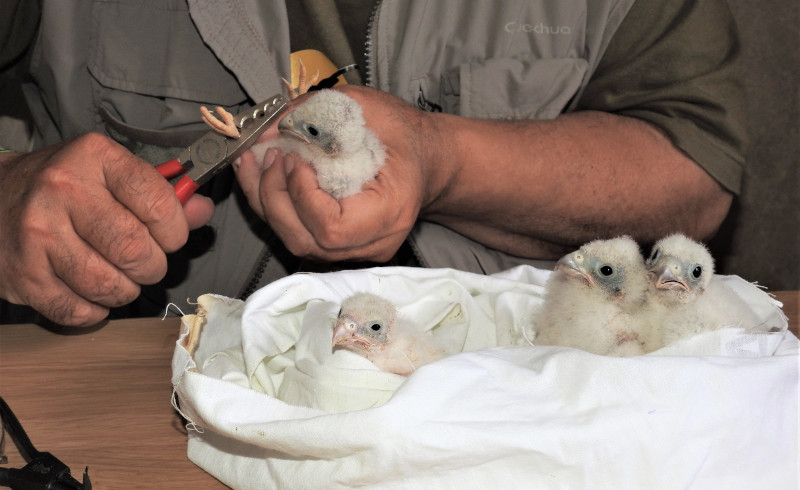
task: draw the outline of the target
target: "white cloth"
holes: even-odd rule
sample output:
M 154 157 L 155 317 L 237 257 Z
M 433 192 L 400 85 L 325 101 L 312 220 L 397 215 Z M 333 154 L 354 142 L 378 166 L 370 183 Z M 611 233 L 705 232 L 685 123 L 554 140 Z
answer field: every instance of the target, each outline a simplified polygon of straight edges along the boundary
M 539 306 L 549 272 L 523 266 L 490 277 L 445 269 L 383 268 L 322 274 L 297 274 L 278 281 L 257 292 L 246 303 L 212 295 L 201 296 L 197 315 L 186 316 L 173 360 L 173 381 L 183 414 L 192 422 L 188 446 L 189 459 L 228 485 L 237 488 L 343 488 L 359 486 L 378 488 L 798 488 L 798 339 L 790 333 L 778 303 L 756 287 L 733 275 L 723 277 L 775 332 L 748 335 L 735 328 L 711 332 L 644 356 L 621 358 L 599 356 L 568 348 L 528 345 L 526 327 Z M 357 291 L 369 291 L 393 300 L 402 314 L 461 347 L 464 352 L 419 368 L 407 378 L 377 370 L 369 361 L 347 351 L 331 351 L 332 325 L 342 299 Z M 195 348 L 185 348 L 191 331 L 201 334 Z

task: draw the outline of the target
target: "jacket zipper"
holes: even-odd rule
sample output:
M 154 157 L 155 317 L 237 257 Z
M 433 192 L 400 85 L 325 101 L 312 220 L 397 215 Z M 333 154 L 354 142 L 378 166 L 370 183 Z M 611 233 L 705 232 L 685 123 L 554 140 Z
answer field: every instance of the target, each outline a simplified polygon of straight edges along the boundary
M 365 43 L 365 59 L 366 63 L 365 70 L 365 85 L 370 87 L 375 88 L 375 80 L 374 67 L 375 61 L 374 57 L 376 56 L 374 44 L 375 44 L 374 37 L 375 38 L 379 13 L 382 2 L 382 0 L 377 0 L 374 4 L 369 19 Z
M 245 300 L 260 287 L 263 275 L 272 256 L 271 248 L 270 247 L 271 243 L 269 241 L 263 248 L 248 281 L 245 284 L 240 293 L 239 297 L 241 300 Z

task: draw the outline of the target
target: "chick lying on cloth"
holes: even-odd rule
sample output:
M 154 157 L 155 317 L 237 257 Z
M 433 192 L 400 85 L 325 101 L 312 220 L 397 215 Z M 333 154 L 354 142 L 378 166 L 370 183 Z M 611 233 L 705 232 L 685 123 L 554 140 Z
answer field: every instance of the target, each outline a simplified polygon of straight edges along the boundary
M 737 277 L 722 277 L 776 333 L 744 334 L 735 328 L 713 331 L 644 356 L 610 357 L 558 346 L 530 346 L 522 333 L 540 304 L 549 272 L 523 267 L 488 277 L 444 269 L 384 268 L 323 274 L 299 274 L 282 279 L 255 293 L 246 303 L 211 295 L 201 296 L 197 314 L 184 317 L 184 331 L 176 344 L 172 377 L 181 410 L 191 423 L 187 451 L 191 460 L 233 488 L 346 488 L 363 485 L 379 488 L 585 488 L 601 482 L 605 488 L 796 488 L 797 478 L 797 339 L 786 330 L 786 321 L 769 295 Z M 459 353 L 420 367 L 407 377 L 386 373 L 352 351 L 331 348 L 332 331 L 342 299 L 364 290 L 391 299 L 404 317 L 417 319 L 432 335 L 461 343 Z
M 344 299 L 333 331 L 332 348 L 343 348 L 363 356 L 383 371 L 406 376 L 421 366 L 455 353 L 460 342 L 456 339 L 450 344 L 443 338 L 437 338 L 418 326 L 414 321 L 400 317 L 395 306 L 390 301 L 370 293 L 357 293 Z
M 533 344 L 573 347 L 596 354 L 619 356 L 636 356 L 659 350 L 685 339 L 723 328 L 739 328 L 742 333 L 756 333 L 771 330 L 725 279 L 714 275 L 713 258 L 704 245 L 679 233 L 664 238 L 656 243 L 649 259 L 645 261 L 636 242 L 627 236 L 589 242 L 559 260 L 547 283 L 543 306 L 532 324 Z

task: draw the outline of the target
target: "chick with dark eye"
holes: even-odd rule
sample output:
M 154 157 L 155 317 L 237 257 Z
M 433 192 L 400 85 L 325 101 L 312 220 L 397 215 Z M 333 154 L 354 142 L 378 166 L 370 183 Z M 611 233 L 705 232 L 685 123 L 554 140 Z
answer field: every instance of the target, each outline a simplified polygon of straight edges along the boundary
M 534 345 L 556 345 L 576 348 L 597 354 L 621 356 L 643 354 L 641 337 L 635 317 L 642 306 L 647 286 L 644 262 L 637 243 L 629 237 L 624 236 L 614 239 L 589 242 L 576 251 L 561 258 L 546 285 L 544 303 L 540 312 L 534 319 Z
M 660 301 L 672 302 L 676 304 L 690 302 L 704 292 L 713 274 L 713 259 L 707 249 L 702 245 L 681 234 L 676 234 L 661 239 L 654 247 L 655 251 L 646 264 L 652 286 L 655 290 L 670 291 L 670 294 L 661 295 Z
M 358 293 L 346 298 L 343 302 L 333 330 L 332 345 L 334 349 L 344 349 L 365 357 L 382 370 L 396 374 L 407 376 L 420 366 L 441 358 L 449 354 L 449 350 L 438 342 L 430 333 L 399 317 L 396 307 L 386 299 L 370 293 Z
M 651 332 L 648 350 L 655 350 L 692 336 L 726 327 L 742 327 L 749 330 L 758 329 L 759 321 L 751 309 L 747 308 L 737 295 L 718 278 L 714 276 L 714 259 L 704 245 L 681 234 L 673 234 L 656 242 L 655 249 L 660 253 L 654 253 L 647 263 L 649 281 L 646 312 L 643 318 Z
M 386 154 L 383 144 L 367 126 L 360 105 L 353 98 L 338 90 L 320 90 L 309 97 L 278 122 L 279 137 L 257 143 L 250 148 L 258 161 L 262 161 L 268 148 L 275 147 L 285 153 L 294 153 L 312 166 L 316 172 L 320 188 L 338 200 L 360 192 L 366 183 L 374 179 L 385 162 Z

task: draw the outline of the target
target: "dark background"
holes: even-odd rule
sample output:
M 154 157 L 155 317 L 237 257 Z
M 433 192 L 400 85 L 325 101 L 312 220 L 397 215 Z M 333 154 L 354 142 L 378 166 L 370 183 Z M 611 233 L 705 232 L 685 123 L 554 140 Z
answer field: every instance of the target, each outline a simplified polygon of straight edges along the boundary
M 742 193 L 719 233 L 710 243 L 721 273 L 735 274 L 773 290 L 800 289 L 800 158 L 800 110 L 800 11 L 796 0 L 728 0 L 738 24 L 743 47 L 748 104 L 748 128 L 750 141 Z

